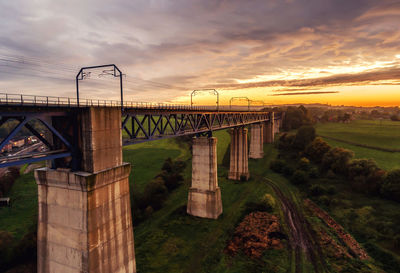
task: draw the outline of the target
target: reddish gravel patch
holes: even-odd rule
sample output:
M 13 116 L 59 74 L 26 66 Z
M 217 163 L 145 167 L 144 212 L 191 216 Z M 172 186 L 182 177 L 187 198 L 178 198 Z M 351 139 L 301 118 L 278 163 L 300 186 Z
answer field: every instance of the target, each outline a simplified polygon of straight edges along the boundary
M 282 236 L 281 231 L 281 227 L 278 218 L 275 216 L 265 212 L 253 212 L 246 216 L 236 229 L 232 239 L 228 243 L 225 252 L 232 256 L 236 255 L 241 250 L 248 256 L 252 258 L 260 258 L 266 249 L 281 249 L 283 246 L 279 237 Z

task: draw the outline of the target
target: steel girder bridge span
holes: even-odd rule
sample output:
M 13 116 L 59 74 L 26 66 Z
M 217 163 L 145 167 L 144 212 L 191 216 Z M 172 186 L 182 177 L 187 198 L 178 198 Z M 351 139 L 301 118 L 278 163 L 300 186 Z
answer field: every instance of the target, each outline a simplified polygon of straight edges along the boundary
M 187 135 L 206 135 L 211 136 L 213 131 L 270 121 L 272 112 L 258 111 L 217 110 L 213 107 L 207 107 L 182 105 L 135 103 L 130 102 L 124 103 L 126 107 L 122 108 L 118 101 L 99 101 L 87 100 L 78 107 L 74 99 L 51 97 L 37 97 L 27 98 L 22 95 L 12 98 L 0 99 L 0 128 L 13 119 L 12 127 L 7 136 L 0 140 L 0 151 L 24 130 L 26 135 L 27 130 L 31 136 L 35 136 L 43 145 L 41 151 L 30 151 L 26 153 L 10 154 L 0 156 L 0 168 L 32 163 L 51 159 L 53 167 L 63 167 L 78 170 L 82 156 L 81 148 L 82 144 L 80 133 L 82 124 L 80 113 L 91 108 L 121 108 L 122 145 L 125 146 L 143 142 Z M 275 113 L 274 120 L 282 119 L 282 113 Z M 38 123 L 46 132 L 45 134 L 33 125 Z

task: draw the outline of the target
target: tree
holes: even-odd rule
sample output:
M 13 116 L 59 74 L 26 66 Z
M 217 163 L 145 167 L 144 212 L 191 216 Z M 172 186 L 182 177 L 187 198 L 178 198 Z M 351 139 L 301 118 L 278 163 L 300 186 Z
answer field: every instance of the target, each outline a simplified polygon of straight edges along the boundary
M 374 160 L 370 159 L 353 159 L 348 165 L 348 177 L 352 183 L 352 187 L 358 191 L 367 193 L 372 194 L 379 194 L 380 190 L 386 172 L 380 169 L 379 168 Z
M 166 199 L 168 194 L 168 190 L 165 185 L 164 182 L 161 177 L 159 177 L 147 184 L 144 191 L 143 198 L 145 199 L 145 203 L 147 206 L 151 206 L 154 210 L 157 210 L 161 208 L 163 203 Z
M 334 172 L 338 174 L 346 174 L 347 170 L 347 165 L 354 155 L 355 154 L 351 151 L 343 148 L 337 147 L 335 147 L 329 151 L 325 154 L 322 160 L 322 167 L 325 171 L 330 169 Z
M 283 125 L 283 129 L 287 131 L 294 129 L 300 128 L 303 125 L 307 125 L 311 124 L 311 118 L 309 114 L 307 109 L 302 105 L 298 107 L 294 107 L 292 106 L 287 108 L 285 115 L 285 119 Z
M 400 169 L 389 171 L 386 178 L 383 183 L 381 190 L 381 193 L 387 198 L 400 202 Z
M 292 150 L 292 146 L 294 142 L 295 136 L 296 135 L 285 133 L 280 136 L 278 144 L 278 149 L 284 151 L 288 151 Z
M 295 138 L 293 144 L 294 148 L 298 149 L 299 150 L 304 150 L 306 146 L 312 142 L 315 139 L 316 135 L 315 129 L 313 126 L 307 125 L 308 126 L 303 126 L 299 128 L 295 136 Z
M 331 148 L 331 146 L 321 138 L 317 137 L 306 147 L 305 151 L 305 155 L 309 158 L 314 162 L 317 163 L 321 163 L 323 157 Z
M 290 180 L 293 184 L 304 184 L 308 183 L 308 176 L 306 172 L 301 170 L 296 170 L 291 177 Z

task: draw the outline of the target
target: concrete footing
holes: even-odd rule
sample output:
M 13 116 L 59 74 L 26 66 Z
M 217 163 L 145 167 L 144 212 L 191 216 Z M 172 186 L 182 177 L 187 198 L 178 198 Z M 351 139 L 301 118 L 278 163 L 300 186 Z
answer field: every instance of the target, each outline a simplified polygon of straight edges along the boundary
M 218 186 L 217 167 L 217 151 L 216 147 L 217 143 L 217 138 L 213 137 L 209 138 L 205 137 L 197 137 L 193 139 L 193 148 L 192 171 L 192 182 L 188 196 L 187 213 L 191 215 L 206 218 L 217 219 L 222 212 L 222 205 L 221 192 Z
M 249 179 L 250 175 L 249 176 L 248 161 L 248 152 L 247 133 L 247 129 L 243 127 L 235 127 L 229 131 L 231 136 L 230 155 L 230 168 L 228 176 L 229 179 L 234 180 Z
M 38 186 L 39 209 L 38 230 L 38 273 L 61 272 L 136 272 L 133 232 L 131 214 L 129 187 L 130 164 L 124 164 L 117 167 L 96 173 L 73 172 L 43 168 L 35 171 L 35 176 Z
M 261 123 L 257 124 L 252 124 L 251 127 L 251 134 L 250 145 L 249 158 L 256 159 L 258 159 L 263 158 L 264 154 L 263 149 L 263 125 L 264 124 Z

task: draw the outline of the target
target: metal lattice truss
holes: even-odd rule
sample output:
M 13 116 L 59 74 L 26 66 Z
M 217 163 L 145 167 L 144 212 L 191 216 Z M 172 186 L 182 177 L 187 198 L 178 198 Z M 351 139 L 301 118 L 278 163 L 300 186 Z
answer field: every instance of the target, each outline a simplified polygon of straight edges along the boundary
M 47 108 L 27 108 L 14 109 L 9 107 L 0 112 L 0 129 L 6 128 L 7 135 L 0 139 L 0 151 L 12 141 L 18 141 L 19 137 L 35 136 L 39 142 L 34 145 L 25 145 L 21 147 L 13 148 L 9 151 L 0 153 L 0 168 L 4 167 L 22 165 L 42 161 L 51 161 L 54 166 L 77 169 L 81 160 L 81 156 L 79 137 L 79 121 L 77 120 L 78 108 L 53 109 Z M 122 112 L 122 133 L 124 146 L 147 141 L 189 135 L 206 135 L 211 136 L 213 131 L 270 121 L 270 112 L 252 111 L 241 112 L 231 111 L 211 111 L 179 109 L 149 109 L 125 108 Z M 281 119 L 281 113 L 275 113 L 275 119 Z M 40 131 L 37 126 L 41 127 Z
M 269 121 L 270 115 L 268 112 L 206 112 L 202 113 L 196 112 L 158 112 L 160 113 L 150 112 L 146 113 L 140 112 L 131 112 L 127 111 L 124 113 L 122 126 L 123 130 L 123 141 L 124 145 L 129 145 L 135 143 L 156 140 L 163 138 L 200 134 L 240 126 L 245 126 L 250 124 Z M 279 119 L 280 115 L 275 115 L 275 119 Z
M 19 132 L 25 128 L 29 131 L 31 135 L 36 137 L 40 141 L 37 145 L 32 145 L 10 153 L 6 156 L 0 154 L 0 168 L 4 167 L 20 165 L 32 163 L 45 160 L 53 160 L 72 156 L 73 152 L 73 146 L 71 136 L 64 133 L 70 131 L 69 128 L 73 126 L 73 122 L 67 123 L 65 128 L 61 131 L 53 127 L 49 121 L 49 113 L 44 114 L 36 113 L 22 113 L 18 114 L 6 113 L 0 113 L 0 129 L 7 121 L 14 120 L 15 125 L 5 138 L 1 139 L 0 144 L 0 151 L 8 144 L 12 143 L 12 140 L 17 137 Z M 46 135 L 40 132 L 29 123 L 29 122 L 35 120 L 39 122 L 46 130 Z M 58 113 L 53 113 L 52 116 L 58 116 Z

